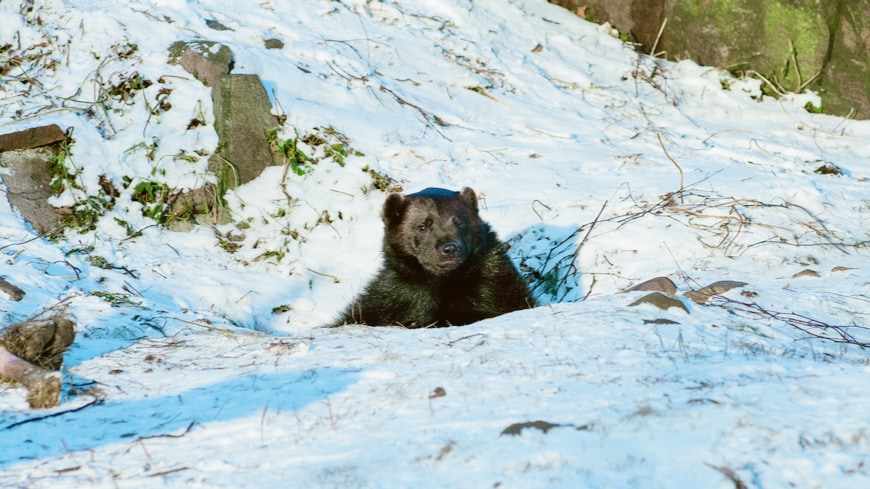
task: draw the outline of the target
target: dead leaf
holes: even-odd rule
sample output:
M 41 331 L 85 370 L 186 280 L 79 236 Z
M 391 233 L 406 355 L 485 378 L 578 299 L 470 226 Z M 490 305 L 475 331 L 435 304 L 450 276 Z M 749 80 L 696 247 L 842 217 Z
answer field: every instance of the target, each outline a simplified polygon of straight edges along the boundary
M 625 291 L 627 292 L 638 291 L 656 291 L 668 294 L 676 294 L 676 287 L 673 281 L 666 277 L 656 277 L 633 286 Z
M 564 426 L 565 425 L 551 423 L 541 420 L 519 423 L 515 423 L 502 430 L 501 435 L 510 435 L 517 436 L 521 434 L 524 429 L 531 428 L 537 429 L 546 434 L 550 429 Z
M 843 271 L 854 270 L 854 268 L 841 266 L 836 266 L 830 270 L 833 272 L 838 272 Z
M 644 319 L 642 324 L 669 325 L 675 325 L 680 323 L 669 319 L 663 318 L 659 318 L 655 319 Z
M 440 387 L 436 387 L 429 395 L 429 399 L 433 399 L 442 397 L 446 396 L 446 390 Z
M 799 272 L 791 277 L 793 278 L 810 277 L 815 278 L 819 278 L 820 276 L 821 275 L 817 272 L 811 269 L 806 269 Z
M 684 294 L 687 297 L 699 304 L 703 305 L 713 296 L 722 294 L 734 288 L 744 287 L 748 283 L 737 281 L 724 280 L 715 282 L 695 291 L 690 291 Z
M 689 313 L 688 309 L 682 301 L 674 297 L 666 295 L 660 292 L 653 292 L 629 304 L 629 307 L 634 307 L 643 304 L 651 304 L 663 310 L 666 310 L 673 307 L 679 308 Z

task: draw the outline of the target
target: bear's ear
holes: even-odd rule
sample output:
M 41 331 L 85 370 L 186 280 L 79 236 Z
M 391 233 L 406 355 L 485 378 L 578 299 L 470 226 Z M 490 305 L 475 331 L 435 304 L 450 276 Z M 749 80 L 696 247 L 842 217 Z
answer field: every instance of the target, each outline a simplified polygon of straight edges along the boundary
M 402 218 L 406 204 L 406 198 L 400 193 L 390 193 L 385 201 L 382 212 L 382 218 L 384 222 L 389 225 L 397 222 Z
M 476 212 L 478 211 L 478 200 L 475 192 L 472 188 L 468 187 L 464 187 L 460 193 L 460 197 L 466 206 Z

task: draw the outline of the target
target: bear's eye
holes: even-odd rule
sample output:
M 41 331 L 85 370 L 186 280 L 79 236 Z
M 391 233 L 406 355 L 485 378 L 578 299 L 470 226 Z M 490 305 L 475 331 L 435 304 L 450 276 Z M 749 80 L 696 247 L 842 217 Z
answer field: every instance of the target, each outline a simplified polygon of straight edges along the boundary
M 421 233 L 424 233 L 429 231 L 434 221 L 430 218 L 427 218 L 425 221 L 421 222 L 417 225 L 417 231 Z

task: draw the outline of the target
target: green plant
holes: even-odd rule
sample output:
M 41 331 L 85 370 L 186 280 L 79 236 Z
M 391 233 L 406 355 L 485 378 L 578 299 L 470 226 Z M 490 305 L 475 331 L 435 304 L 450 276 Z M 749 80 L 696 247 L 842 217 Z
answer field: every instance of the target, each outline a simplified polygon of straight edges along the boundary
M 135 307 L 141 305 L 141 303 L 132 300 L 130 294 L 118 294 L 100 291 L 92 291 L 88 295 L 101 298 L 110 304 L 114 307 Z
M 814 113 L 819 114 L 823 113 L 823 109 L 821 105 L 817 106 L 815 105 L 811 102 L 807 102 L 804 107 L 805 110 L 810 113 Z
M 169 191 L 169 187 L 164 183 L 152 181 L 142 181 L 136 185 L 133 191 L 133 199 L 141 203 L 145 203 L 162 202 Z
M 60 221 L 64 227 L 79 229 L 83 231 L 91 231 L 95 229 L 98 221 L 104 214 L 114 206 L 114 189 L 101 178 L 99 183 L 103 193 L 94 195 L 85 195 L 84 185 L 79 180 L 79 171 L 76 167 L 71 157 L 71 147 L 74 141 L 69 133 L 66 140 L 61 143 L 56 156 L 50 165 L 51 180 L 50 187 L 53 192 L 57 194 L 67 191 L 72 195 L 74 201 L 71 206 L 61 209 L 60 214 Z
M 60 144 L 57 155 L 51 163 L 50 168 L 50 172 L 52 176 L 50 187 L 53 192 L 59 193 L 68 188 L 81 188 L 75 181 L 75 178 L 79 171 L 72 165 L 72 161 L 70 157 L 71 147 L 75 140 L 68 136 L 67 139 Z
M 367 173 L 371 176 L 372 182 L 372 187 L 381 191 L 386 192 L 396 184 L 395 180 L 389 176 L 375 170 L 367 165 L 363 167 L 362 171 Z
M 311 160 L 298 146 L 299 138 L 297 132 L 297 137 L 284 140 L 285 141 L 277 141 L 276 144 L 278 151 L 285 159 L 286 163 L 293 172 L 298 176 L 302 176 L 308 173 L 311 169 Z
M 315 127 L 313 131 L 302 136 L 294 129 L 295 137 L 282 140 L 278 137 L 277 131 L 271 132 L 268 137 L 279 154 L 284 157 L 287 166 L 295 175 L 302 176 L 310 173 L 315 165 L 325 160 L 330 160 L 344 168 L 345 160 L 348 156 L 366 156 L 361 152 L 355 150 L 350 146 L 347 138 L 332 127 Z
M 168 201 L 171 190 L 165 183 L 149 180 L 145 180 L 136 184 L 132 191 L 132 199 L 143 204 L 142 215 L 153 219 L 159 223 L 164 223 L 166 218 L 166 202 Z M 129 189 L 132 179 L 125 179 Z

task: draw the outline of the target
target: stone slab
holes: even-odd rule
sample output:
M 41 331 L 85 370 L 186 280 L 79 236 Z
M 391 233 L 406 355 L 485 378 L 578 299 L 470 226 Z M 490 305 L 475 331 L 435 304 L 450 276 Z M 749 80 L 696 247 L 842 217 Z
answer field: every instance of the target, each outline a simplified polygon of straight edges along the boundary
M 52 124 L 53 125 L 42 126 L 6 134 L 0 135 L 0 152 L 31 149 L 58 143 L 64 140 L 66 136 L 59 126 Z
M 182 67 L 205 85 L 213 87 L 219 76 L 230 73 L 233 65 L 233 53 L 227 46 L 213 41 L 193 41 L 187 42 L 181 41 L 173 44 L 170 48 L 170 61 L 178 62 Z
M 218 188 L 219 196 L 229 189 L 233 189 L 250 181 L 259 176 L 266 167 L 274 164 L 273 155 L 268 137 L 270 132 L 277 127 L 277 121 L 271 113 L 271 105 L 265 89 L 259 77 L 251 74 L 230 74 L 219 76 L 212 90 L 215 123 L 219 138 L 219 148 L 210 160 L 209 169 L 217 175 L 219 180 Z
M 23 218 L 28 221 L 36 232 L 43 234 L 50 232 L 57 226 L 59 217 L 54 207 L 49 204 L 48 199 L 54 194 L 50 187 L 51 179 L 51 166 L 58 154 L 58 144 L 35 148 L 0 152 L 0 166 L 4 167 L 0 177 L 7 190 L 6 195 L 11 205 L 18 210 Z

